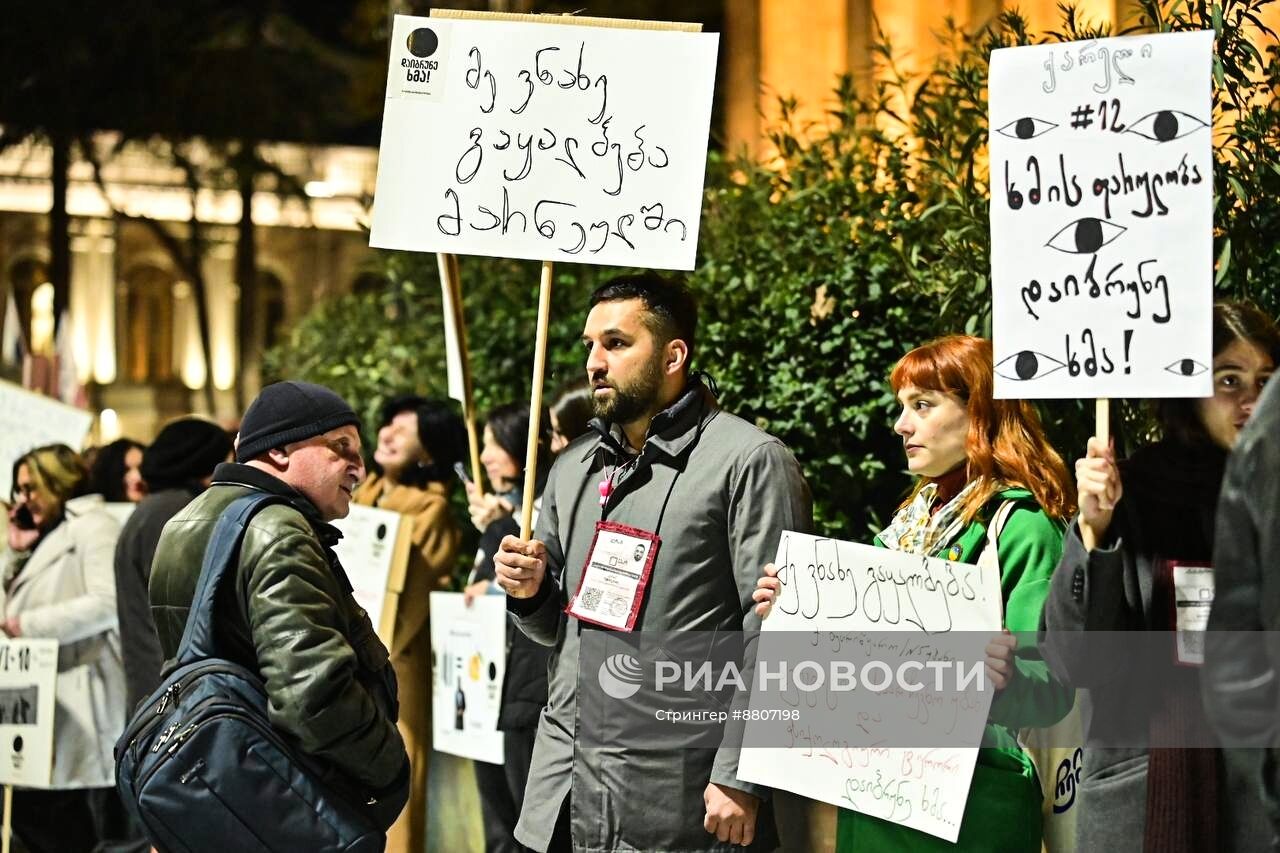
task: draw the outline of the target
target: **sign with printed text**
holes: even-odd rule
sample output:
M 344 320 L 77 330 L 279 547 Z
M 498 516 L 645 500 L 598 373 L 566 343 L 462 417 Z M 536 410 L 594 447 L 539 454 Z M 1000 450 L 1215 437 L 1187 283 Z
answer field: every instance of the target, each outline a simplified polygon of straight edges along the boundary
M 989 95 L 993 332 L 996 398 L 1201 397 L 1212 394 L 1213 179 L 1211 93 L 1212 31 L 1148 35 L 1000 49 L 991 54 Z
M 904 693 L 889 700 L 901 707 L 887 706 L 884 701 L 862 706 L 859 693 L 826 692 L 818 701 L 827 713 L 805 715 L 798 696 L 799 724 L 788 723 L 792 746 L 742 748 L 738 778 L 778 788 L 891 821 L 953 842 L 958 838 L 977 755 L 977 748 L 938 746 L 940 738 L 978 744 L 989 713 L 992 693 L 974 689 L 942 706 L 930 705 L 929 691 Z M 768 666 L 770 633 L 809 632 L 823 652 L 856 658 L 865 653 L 894 662 L 930 658 L 930 640 L 961 632 L 1001 631 L 1002 597 L 997 573 L 971 565 L 792 532 L 783 532 L 775 560 L 783 588 L 762 628 L 756 666 Z M 748 722 L 743 743 L 769 741 L 764 722 Z M 903 725 L 917 727 L 922 748 L 914 749 L 893 745 L 902 742 Z M 882 642 L 886 631 L 906 634 L 901 646 Z
M 430 621 L 432 656 L 433 712 L 433 747 L 436 751 L 501 765 L 504 759 L 503 735 L 497 727 L 506 668 L 506 640 L 507 618 L 505 596 L 480 595 L 467 606 L 461 593 L 431 592 L 430 597 Z
M 394 25 L 370 245 L 379 248 L 686 270 L 695 263 L 718 40 L 717 34 L 492 20 L 461 20 L 396 16 Z
M 65 404 L 52 398 L 32 392 L 12 383 L 0 381 L 0 499 L 8 501 L 11 488 L 12 467 L 17 458 L 34 448 L 53 443 L 63 443 L 78 451 L 82 448 L 93 419 L 92 413 Z
M 27 787 L 46 787 L 50 784 L 53 756 L 53 738 L 55 719 L 55 688 L 58 658 L 58 641 L 50 639 L 0 639 L 0 784 Z

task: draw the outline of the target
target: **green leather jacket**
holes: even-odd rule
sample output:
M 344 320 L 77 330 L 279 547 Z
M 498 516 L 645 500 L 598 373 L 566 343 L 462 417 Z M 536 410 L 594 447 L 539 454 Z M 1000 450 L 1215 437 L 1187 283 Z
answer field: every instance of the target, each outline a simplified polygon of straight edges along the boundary
M 167 522 L 158 544 L 149 585 L 152 611 L 165 658 L 176 656 L 201 568 L 203 554 L 219 517 L 232 500 L 255 489 L 288 496 L 289 504 L 273 504 L 256 513 L 245 533 L 234 584 L 223 584 L 215 603 L 215 640 L 220 655 L 259 673 L 264 680 L 272 725 L 293 739 L 300 751 L 317 760 L 326 781 L 363 799 L 385 799 L 407 781 L 408 758 L 397 727 L 396 684 L 387 651 L 376 634 L 365 611 L 353 600 L 350 582 L 330 546 L 341 537 L 335 528 L 323 522 L 312 504 L 280 480 L 249 466 L 223 463 L 215 471 L 213 485 Z

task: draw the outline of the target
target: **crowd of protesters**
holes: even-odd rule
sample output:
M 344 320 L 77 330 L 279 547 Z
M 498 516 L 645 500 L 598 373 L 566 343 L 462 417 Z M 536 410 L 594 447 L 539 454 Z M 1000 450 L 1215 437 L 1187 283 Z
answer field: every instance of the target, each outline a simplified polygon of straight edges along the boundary
M 560 388 L 532 434 L 527 402 L 514 398 L 484 414 L 479 454 L 487 483 L 470 482 L 467 426 L 453 403 L 406 394 L 383 404 L 367 470 L 359 419 L 345 399 L 322 387 L 292 380 L 267 386 L 245 412 L 237 434 L 194 415 L 167 423 L 149 446 L 124 438 L 83 454 L 59 443 L 33 448 L 13 461 L 0 626 L 7 636 L 59 641 L 53 773 L 48 789 L 18 788 L 12 804 L 17 848 L 33 851 L 150 850 L 153 842 L 116 792 L 114 745 L 135 709 L 154 693 L 186 627 L 204 553 L 218 519 L 237 496 L 258 492 L 281 498 L 259 514 L 243 537 L 233 591 L 216 599 L 214 630 L 227 655 L 262 678 L 273 725 L 312 760 L 335 795 L 356 804 L 396 852 L 426 850 L 432 726 L 431 591 L 459 589 L 467 602 L 500 595 L 509 615 L 499 715 L 505 763 L 474 765 L 486 851 L 700 851 L 777 849 L 781 819 L 764 787 L 737 779 L 738 746 L 681 750 L 581 747 L 579 658 L 584 630 L 737 632 L 760 628 L 784 587 L 772 558 L 782 530 L 810 531 L 813 511 L 801 467 L 781 441 L 720 407 L 711 365 L 697 362 L 697 303 L 683 285 L 651 273 L 612 279 L 584 307 L 585 378 Z M 838 811 L 836 851 L 1038 851 L 1043 849 L 1046 773 L 1026 748 L 1025 732 L 1053 726 L 1078 708 L 1084 728 L 1072 850 L 1274 850 L 1280 821 L 1276 663 L 1280 649 L 1264 632 L 1278 622 L 1279 391 L 1263 391 L 1280 357 L 1277 324 L 1252 305 L 1222 302 L 1213 312 L 1213 397 L 1152 401 L 1158 434 L 1139 448 L 1093 437 L 1070 469 L 1029 401 L 994 399 L 991 342 L 962 334 L 925 342 L 885 368 L 899 414 L 893 423 L 913 484 L 874 546 L 973 564 L 999 578 L 1003 631 L 986 646 L 986 670 L 995 693 L 956 843 L 855 811 Z M 412 546 L 389 649 L 376 636 L 332 548 L 352 502 L 412 518 Z M 590 608 L 593 556 L 601 532 L 624 534 L 652 563 L 625 623 L 613 625 Z M 1216 591 L 1203 667 L 1131 638 L 1178 632 L 1178 567 L 1215 567 Z M 532 487 L 533 533 L 523 539 L 519 515 Z M 538 475 L 526 486 L 525 463 L 536 458 Z M 134 504 L 122 526 L 112 505 Z

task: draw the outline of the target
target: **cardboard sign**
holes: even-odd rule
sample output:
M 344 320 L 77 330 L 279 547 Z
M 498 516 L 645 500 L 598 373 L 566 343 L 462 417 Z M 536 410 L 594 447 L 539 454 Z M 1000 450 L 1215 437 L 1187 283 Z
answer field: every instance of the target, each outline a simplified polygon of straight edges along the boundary
M 399 596 L 403 589 L 412 537 L 412 519 L 393 511 L 352 504 L 348 517 L 332 522 L 344 534 L 335 550 L 351 582 L 355 599 L 367 612 L 380 637 L 387 646 L 391 645 Z
M 504 759 L 503 737 L 497 726 L 506 667 L 506 634 L 507 618 L 505 596 L 478 596 L 468 608 L 461 593 L 431 592 L 430 596 L 433 702 L 433 747 L 436 751 L 501 765 Z
M 34 393 L 8 382 L 0 381 L 0 499 L 7 501 L 11 490 L 12 467 L 17 458 L 36 447 L 56 443 L 63 443 L 78 451 L 82 448 L 93 419 L 92 413 L 65 404 L 43 395 Z
M 718 35 L 498 20 L 454 20 L 397 16 L 394 24 L 370 246 L 381 248 L 686 270 L 695 264 Z
M 974 691 L 971 701 L 934 714 L 921 713 L 918 694 L 903 695 L 901 709 L 888 720 L 856 712 L 857 694 L 827 693 L 828 708 L 841 723 L 824 731 L 802 718 L 792 747 L 743 747 L 739 763 L 738 778 L 792 792 L 904 825 L 953 842 L 958 838 L 978 750 L 944 746 L 918 750 L 884 745 L 885 731 L 909 719 L 921 727 L 921 737 L 928 741 L 941 732 L 970 731 L 979 737 L 988 716 L 992 693 Z M 775 562 L 783 585 L 770 616 L 764 620 L 760 645 L 763 662 L 768 631 L 809 632 L 819 644 L 835 638 L 847 649 L 857 645 L 859 636 L 908 631 L 923 640 L 961 631 L 1001 631 L 1002 604 L 998 576 L 975 566 L 793 532 L 783 532 Z M 753 737 L 753 729 L 766 723 L 748 722 L 744 742 L 769 742 L 767 733 Z
M 1138 36 L 1001 49 L 992 53 L 989 91 L 992 276 L 996 398 L 1199 397 L 1212 395 L 1212 250 L 1213 176 L 1210 79 L 1212 31 Z
M 47 787 L 50 783 L 53 760 L 53 739 L 55 715 L 55 688 L 58 658 L 58 641 L 50 639 L 0 639 L 0 784 L 27 787 Z

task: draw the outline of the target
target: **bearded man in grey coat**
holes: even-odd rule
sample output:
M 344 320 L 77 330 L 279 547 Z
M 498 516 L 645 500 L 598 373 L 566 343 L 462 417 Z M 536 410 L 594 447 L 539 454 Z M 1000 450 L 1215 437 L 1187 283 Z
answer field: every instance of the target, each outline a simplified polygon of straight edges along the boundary
M 759 627 L 751 596 L 762 566 L 774 556 L 782 530 L 810 530 L 810 495 L 793 455 L 779 440 L 721 409 L 703 379 L 689 370 L 696 337 L 696 304 L 684 286 L 651 273 L 615 278 L 594 292 L 582 339 L 597 418 L 591 431 L 561 452 L 549 475 L 533 540 L 506 536 L 495 559 L 497 582 L 508 593 L 508 608 L 520 629 L 537 642 L 553 647 L 548 703 L 542 714 L 517 839 L 534 850 L 637 850 L 685 853 L 739 849 L 770 850 L 777 844 L 765 788 L 737 780 L 738 746 L 730 737 L 714 748 L 642 748 L 629 742 L 598 749 L 582 744 L 581 692 L 600 689 L 594 673 L 578 678 L 584 632 L 738 632 Z M 649 563 L 628 588 L 626 571 L 610 574 L 609 566 L 627 562 L 634 550 L 638 566 Z M 596 539 L 610 532 L 626 546 L 603 558 Z

